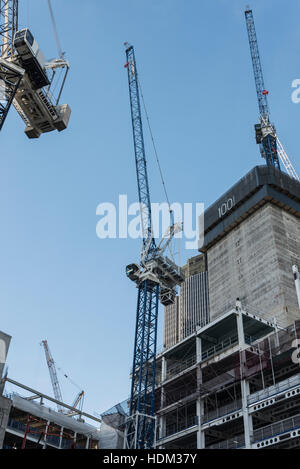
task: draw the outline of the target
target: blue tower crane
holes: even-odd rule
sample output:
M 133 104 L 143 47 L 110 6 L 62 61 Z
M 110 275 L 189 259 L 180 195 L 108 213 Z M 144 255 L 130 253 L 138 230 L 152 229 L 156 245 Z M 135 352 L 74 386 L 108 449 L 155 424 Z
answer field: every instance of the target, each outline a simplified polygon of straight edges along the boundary
M 126 274 L 137 286 L 138 292 L 133 362 L 131 384 L 130 407 L 129 417 L 126 424 L 125 439 L 125 448 L 132 449 L 151 449 L 155 443 L 155 389 L 156 367 L 157 325 L 159 300 L 165 305 L 173 304 L 176 292 L 176 288 L 184 279 L 184 274 L 180 268 L 163 254 L 165 250 L 175 233 L 181 230 L 180 224 L 174 224 L 169 228 L 168 239 L 164 239 L 157 245 L 153 235 L 150 197 L 142 122 L 138 74 L 133 46 L 125 43 L 127 60 L 125 67 L 127 67 L 135 159 L 142 232 L 143 237 L 140 264 L 131 264 L 126 267 Z
M 268 92 L 265 88 L 262 68 L 259 51 L 253 13 L 251 9 L 247 7 L 245 13 L 250 49 L 253 67 L 258 102 L 260 115 L 260 123 L 255 125 L 256 143 L 260 145 L 261 156 L 266 159 L 266 164 L 280 169 L 278 154 L 276 132 L 274 125 L 270 121 L 270 114 L 267 96 L 268 96 Z

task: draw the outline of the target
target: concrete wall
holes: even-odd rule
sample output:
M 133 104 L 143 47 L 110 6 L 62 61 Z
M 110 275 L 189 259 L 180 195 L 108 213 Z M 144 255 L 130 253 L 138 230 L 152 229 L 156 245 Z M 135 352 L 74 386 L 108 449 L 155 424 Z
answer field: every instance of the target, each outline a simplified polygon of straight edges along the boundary
M 4 367 L 6 360 L 7 355 L 11 339 L 11 336 L 8 335 L 0 331 L 0 379 L 1 379 Z
M 207 255 L 209 283 L 210 315 L 212 320 L 229 310 L 234 304 L 238 296 L 242 301 L 243 305 L 253 308 L 271 318 L 276 317 L 280 325 L 285 326 L 300 318 L 300 312 L 298 306 L 292 271 L 292 265 L 296 262 L 300 267 L 300 219 L 276 206 L 267 204 L 255 212 L 208 250 Z
M 11 400 L 2 396 L 0 396 L 0 449 L 4 448 L 3 447 L 3 443 L 4 439 L 10 411 L 12 402 Z

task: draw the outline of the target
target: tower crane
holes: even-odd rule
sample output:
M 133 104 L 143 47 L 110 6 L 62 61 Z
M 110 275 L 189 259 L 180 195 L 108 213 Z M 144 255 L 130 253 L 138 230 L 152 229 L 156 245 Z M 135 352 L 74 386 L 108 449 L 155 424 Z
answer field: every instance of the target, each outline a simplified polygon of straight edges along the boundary
M 280 169 L 280 159 L 288 174 L 295 179 L 300 180 L 284 149 L 282 144 L 277 136 L 275 127 L 270 120 L 270 112 L 267 98 L 269 93 L 265 87 L 263 74 L 255 26 L 253 14 L 252 10 L 247 5 L 245 12 L 245 16 L 246 22 L 251 55 L 254 74 L 255 83 L 260 115 L 260 121 L 255 127 L 256 143 L 260 145 L 260 151 L 261 155 L 266 161 L 267 165 Z
M 153 447 L 155 436 L 155 418 L 154 414 L 155 396 L 157 326 L 159 299 L 164 306 L 175 302 L 176 286 L 181 284 L 184 279 L 184 274 L 182 269 L 164 255 L 166 249 L 174 235 L 181 230 L 180 224 L 173 224 L 170 228 L 166 239 L 157 245 L 153 235 L 149 184 L 147 170 L 141 111 L 139 83 L 134 49 L 132 45 L 125 43 L 127 61 L 125 65 L 127 69 L 134 148 L 142 233 L 142 246 L 139 264 L 131 264 L 126 267 L 126 275 L 136 284 L 138 291 L 133 362 L 131 382 L 130 409 L 125 431 L 125 448 L 132 449 L 148 449 Z
M 28 138 L 38 138 L 41 134 L 55 130 L 61 131 L 67 128 L 71 112 L 70 107 L 66 104 L 59 103 L 69 69 L 69 63 L 64 59 L 64 55 L 59 50 L 60 58 L 46 62 L 36 40 L 28 28 L 18 30 L 19 0 L 0 0 L 0 46 L 1 50 L 0 59 L 0 130 L 1 130 L 12 103 L 26 125 L 25 132 Z M 57 68 L 64 71 L 61 81 L 56 75 Z M 50 1 L 48 1 L 53 26 L 55 27 L 54 19 Z M 57 38 L 56 27 L 54 31 Z

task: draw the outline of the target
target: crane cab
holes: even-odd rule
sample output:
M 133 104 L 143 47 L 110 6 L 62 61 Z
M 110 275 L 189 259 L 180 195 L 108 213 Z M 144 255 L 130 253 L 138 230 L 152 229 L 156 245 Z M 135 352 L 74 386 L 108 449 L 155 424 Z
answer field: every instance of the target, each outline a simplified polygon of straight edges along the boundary
M 126 274 L 129 279 L 133 281 L 137 281 L 139 277 L 140 273 L 140 266 L 136 264 L 130 264 L 126 266 Z
M 32 84 L 32 88 L 35 90 L 39 89 L 50 84 L 50 82 L 47 76 L 45 69 L 45 59 L 37 43 L 29 29 L 25 28 L 16 32 L 14 38 L 14 46 L 17 52 L 20 64 L 25 70 Z

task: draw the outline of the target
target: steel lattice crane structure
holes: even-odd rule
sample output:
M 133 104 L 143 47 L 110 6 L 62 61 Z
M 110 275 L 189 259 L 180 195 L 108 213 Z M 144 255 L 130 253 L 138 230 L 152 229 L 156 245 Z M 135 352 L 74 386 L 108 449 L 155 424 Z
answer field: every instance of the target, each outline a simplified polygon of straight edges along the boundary
M 184 275 L 181 269 L 172 261 L 163 255 L 175 233 L 181 231 L 181 224 L 173 224 L 170 228 L 166 237 L 157 245 L 153 236 L 150 195 L 143 132 L 140 99 L 139 83 L 134 50 L 133 46 L 125 43 L 127 61 L 125 65 L 128 72 L 128 78 L 131 114 L 137 179 L 143 241 L 140 260 L 140 264 L 131 264 L 126 267 L 126 274 L 136 285 L 138 289 L 134 350 L 131 385 L 130 410 L 125 433 L 125 449 L 149 449 L 153 447 L 155 439 L 155 418 L 154 414 L 155 396 L 157 326 L 159 300 L 165 305 L 173 303 L 176 292 L 176 288 L 184 279 Z
M 23 69 L 11 63 L 10 59 L 13 54 L 13 39 L 15 34 L 18 29 L 18 0 L 0 0 L 0 31 L 1 47 L 0 70 L 0 130 L 2 129 L 3 125 L 20 84 L 24 73 Z
M 253 14 L 252 10 L 248 6 L 245 11 L 245 16 L 251 55 L 254 74 L 255 83 L 260 115 L 260 123 L 255 125 L 256 143 L 260 145 L 261 156 L 265 159 L 267 165 L 280 169 L 280 159 L 288 174 L 295 179 L 300 180 L 288 157 L 280 141 L 277 136 L 275 127 L 270 121 L 270 113 L 267 96 L 268 96 L 268 92 L 265 87 L 263 74 L 255 26 Z
M 47 340 L 42 340 L 42 344 L 44 348 L 46 359 L 50 375 L 52 385 L 55 399 L 60 402 L 62 402 L 62 395 L 57 375 L 57 373 L 54 360 L 53 360 L 48 344 Z M 57 404 L 58 411 L 62 413 L 63 413 L 63 410 L 61 406 Z
M 43 340 L 41 343 L 43 346 L 45 352 L 46 360 L 49 371 L 50 376 L 53 390 L 55 399 L 60 402 L 64 401 L 63 400 L 59 382 L 57 374 L 56 367 L 54 360 L 51 354 L 47 340 Z M 76 408 L 80 405 L 78 412 L 73 411 L 65 415 L 69 416 L 74 416 L 82 411 L 83 403 L 85 393 L 84 390 L 80 390 L 73 403 L 71 408 Z M 78 388 L 80 387 L 77 384 L 71 380 L 67 374 L 64 374 L 65 378 L 66 378 L 74 385 Z M 61 406 L 57 404 L 58 412 L 65 413 Z
M 59 105 L 59 103 L 69 69 L 69 63 L 65 60 L 61 51 L 58 59 L 46 62 L 37 42 L 27 27 L 18 31 L 19 0 L 0 0 L 0 111 L 0 130 L 1 130 L 12 103 L 26 125 L 25 132 L 28 138 L 39 138 L 41 134 L 55 130 L 62 131 L 67 128 L 71 112 L 70 107 L 66 104 Z M 62 79 L 58 79 L 56 73 L 59 68 L 64 72 Z M 52 8 L 48 0 L 51 16 L 54 23 Z

